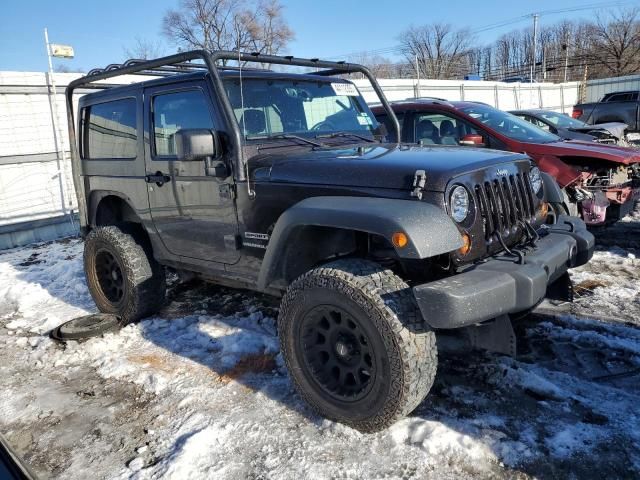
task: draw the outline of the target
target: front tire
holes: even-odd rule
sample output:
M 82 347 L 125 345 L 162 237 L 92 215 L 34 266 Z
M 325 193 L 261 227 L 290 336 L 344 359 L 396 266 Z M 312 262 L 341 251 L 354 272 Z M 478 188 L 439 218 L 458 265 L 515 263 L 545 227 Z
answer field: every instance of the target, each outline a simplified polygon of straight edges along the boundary
M 374 432 L 386 428 L 415 409 L 428 393 L 433 383 L 437 367 L 437 354 L 434 334 L 424 323 L 410 288 L 402 279 L 375 263 L 362 260 L 339 260 L 312 270 L 295 280 L 289 287 L 282 301 L 278 323 L 279 336 L 284 359 L 298 393 L 320 414 L 364 432 Z
M 154 259 L 147 239 L 133 229 L 117 226 L 107 226 L 94 228 L 85 239 L 84 258 L 84 267 L 89 290 L 100 312 L 118 315 L 123 325 L 153 314 L 164 305 L 166 292 L 166 282 L 164 269 Z

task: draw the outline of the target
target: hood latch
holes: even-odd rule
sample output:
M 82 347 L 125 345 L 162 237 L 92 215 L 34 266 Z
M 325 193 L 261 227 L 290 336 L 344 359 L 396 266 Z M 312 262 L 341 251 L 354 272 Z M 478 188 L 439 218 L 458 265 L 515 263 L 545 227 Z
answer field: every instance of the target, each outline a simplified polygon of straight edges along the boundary
M 426 184 L 426 174 L 425 170 L 416 170 L 414 176 L 413 185 L 413 189 L 410 195 L 413 197 L 417 197 L 420 201 L 422 199 L 424 188 Z

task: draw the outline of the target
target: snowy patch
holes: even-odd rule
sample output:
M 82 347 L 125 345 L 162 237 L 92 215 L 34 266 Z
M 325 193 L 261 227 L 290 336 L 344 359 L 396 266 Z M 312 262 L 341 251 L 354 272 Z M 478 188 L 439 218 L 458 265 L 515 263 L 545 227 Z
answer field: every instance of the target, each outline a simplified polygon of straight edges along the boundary
M 626 320 L 640 317 L 638 273 L 640 266 L 635 250 L 615 248 L 598 251 L 592 263 L 574 273 L 574 283 L 583 283 L 585 292 L 571 312 L 543 322 L 522 321 L 522 352 L 517 359 L 470 352 L 440 354 L 440 368 L 433 391 L 418 409 L 386 431 L 368 435 L 319 417 L 294 393 L 279 353 L 275 324 L 277 310 L 260 295 L 197 284 L 190 290 L 175 293 L 172 303 L 154 317 L 98 338 L 60 345 L 48 338 L 47 332 L 67 320 L 96 311 L 83 278 L 81 241 L 73 240 L 0 253 L 0 346 L 4 352 L 0 371 L 0 425 L 15 446 L 43 477 L 86 478 L 87 474 L 100 478 L 425 478 L 592 476 L 637 477 L 640 473 L 640 417 L 636 411 L 640 400 L 640 377 L 632 372 L 640 367 L 640 330 L 620 322 L 609 323 L 581 318 L 582 310 Z

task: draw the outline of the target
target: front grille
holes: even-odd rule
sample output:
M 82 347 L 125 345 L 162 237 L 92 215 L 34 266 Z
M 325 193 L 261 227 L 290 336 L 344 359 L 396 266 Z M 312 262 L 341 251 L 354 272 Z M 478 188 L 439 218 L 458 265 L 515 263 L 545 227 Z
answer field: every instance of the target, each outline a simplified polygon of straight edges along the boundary
M 483 219 L 486 241 L 491 241 L 497 232 L 502 236 L 508 236 L 515 233 L 522 222 L 530 221 L 535 215 L 536 204 L 528 176 L 523 173 L 516 173 L 479 184 L 475 184 L 475 193 L 478 200 L 480 214 Z

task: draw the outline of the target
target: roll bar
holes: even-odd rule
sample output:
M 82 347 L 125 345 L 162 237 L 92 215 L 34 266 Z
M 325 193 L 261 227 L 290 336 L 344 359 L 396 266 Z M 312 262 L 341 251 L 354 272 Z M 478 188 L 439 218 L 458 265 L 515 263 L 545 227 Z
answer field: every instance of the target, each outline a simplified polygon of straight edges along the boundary
M 389 118 L 397 138 L 401 138 L 399 123 L 380 86 L 371 72 L 365 66 L 341 61 L 334 62 L 314 58 L 310 59 L 253 53 L 226 51 L 193 50 L 150 60 L 131 59 L 121 64 L 112 64 L 102 69 L 93 69 L 88 74 L 69 83 L 66 90 L 67 115 L 74 185 L 78 196 L 78 206 L 81 225 L 86 226 L 88 220 L 84 184 L 81 177 L 81 166 L 76 135 L 76 127 L 73 108 L 73 92 L 78 88 L 110 88 L 114 86 L 96 83 L 96 82 L 124 75 L 145 75 L 164 76 L 205 70 L 209 72 L 216 93 L 221 104 L 226 121 L 231 129 L 231 140 L 234 148 L 242 155 L 243 138 L 230 102 L 224 91 L 220 70 L 240 69 L 226 66 L 218 67 L 217 62 L 232 60 L 246 62 L 307 67 L 322 69 L 313 74 L 327 76 L 351 73 L 361 73 L 369 80 Z M 237 172 L 237 179 L 246 180 L 245 167 L 241 165 Z M 194 60 L 202 60 L 205 64 L 189 63 Z

